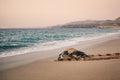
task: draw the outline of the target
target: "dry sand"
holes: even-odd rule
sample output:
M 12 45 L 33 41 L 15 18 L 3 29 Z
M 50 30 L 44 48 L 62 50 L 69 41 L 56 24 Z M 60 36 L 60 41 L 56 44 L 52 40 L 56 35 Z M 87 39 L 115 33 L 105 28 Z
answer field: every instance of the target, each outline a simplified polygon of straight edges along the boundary
M 29 64 L 22 65 L 17 67 L 13 67 L 13 68 L 0 71 L 0 80 L 120 80 L 120 59 L 103 60 L 95 61 L 71 61 L 57 62 L 53 61 L 58 57 L 55 57 L 51 58 L 43 59 L 32 62 Z M 82 50 L 88 54 L 100 54 L 113 53 L 120 52 L 120 39 L 118 38 L 115 39 L 106 41 L 105 41 L 96 45 L 92 45 L 86 48 L 82 49 L 80 50 Z M 73 47 L 79 49 L 79 47 L 78 45 Z

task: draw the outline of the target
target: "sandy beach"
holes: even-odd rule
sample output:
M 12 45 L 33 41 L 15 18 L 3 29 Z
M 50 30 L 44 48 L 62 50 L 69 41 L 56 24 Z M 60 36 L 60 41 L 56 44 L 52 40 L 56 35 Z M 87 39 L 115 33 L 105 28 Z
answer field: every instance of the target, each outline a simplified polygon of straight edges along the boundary
M 39 52 L 37 52 L 29 54 L 20 55 L 11 57 L 3 58 L 0 59 L 0 80 L 120 80 L 120 75 L 119 77 L 120 71 L 120 59 L 103 60 L 93 61 L 69 61 L 57 62 L 53 61 L 56 60 L 60 52 L 66 49 L 67 48 L 60 48 L 62 49 L 57 49 L 49 51 L 41 52 L 43 53 L 44 53 L 41 58 L 41 55 L 36 53 L 41 53 Z M 111 36 L 103 38 L 92 40 L 75 45 L 69 47 L 73 47 L 79 50 L 81 50 L 85 52 L 87 54 L 100 54 L 115 53 L 120 52 L 120 36 L 118 35 L 114 36 Z M 50 53 L 52 53 L 51 57 L 47 55 Z M 46 57 L 47 56 L 49 57 Z
M 0 0 L 0 80 L 120 80 L 120 0 Z

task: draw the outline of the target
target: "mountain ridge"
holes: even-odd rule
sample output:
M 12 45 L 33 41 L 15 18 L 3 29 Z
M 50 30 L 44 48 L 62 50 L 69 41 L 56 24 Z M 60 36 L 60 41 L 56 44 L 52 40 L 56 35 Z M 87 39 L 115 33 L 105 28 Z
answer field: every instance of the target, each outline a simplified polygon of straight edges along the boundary
M 120 17 L 119 17 L 114 20 L 90 20 L 78 21 L 70 22 L 63 25 L 60 25 L 61 28 L 120 28 Z

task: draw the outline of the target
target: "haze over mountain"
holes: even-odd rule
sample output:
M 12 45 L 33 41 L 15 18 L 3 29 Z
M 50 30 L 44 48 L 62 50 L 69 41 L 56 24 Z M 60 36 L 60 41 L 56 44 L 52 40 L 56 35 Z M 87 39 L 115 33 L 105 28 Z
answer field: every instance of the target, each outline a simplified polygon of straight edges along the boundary
M 95 27 L 102 28 L 107 28 L 111 27 L 109 28 L 119 27 L 120 29 L 120 17 L 119 17 L 114 20 L 90 20 L 78 21 L 67 23 L 59 27 L 72 28 L 80 28 L 78 27 L 83 28 L 91 28 Z

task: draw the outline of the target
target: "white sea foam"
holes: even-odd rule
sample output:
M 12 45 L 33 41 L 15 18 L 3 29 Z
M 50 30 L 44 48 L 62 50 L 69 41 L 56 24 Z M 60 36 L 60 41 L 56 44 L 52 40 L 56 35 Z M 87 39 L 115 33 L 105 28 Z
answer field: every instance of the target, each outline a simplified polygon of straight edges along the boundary
M 106 33 L 100 34 L 98 34 L 87 37 L 76 38 L 65 40 L 53 41 L 42 43 L 37 44 L 33 46 L 27 47 L 26 48 L 14 49 L 13 51 L 9 51 L 1 52 L 0 58 L 1 57 L 5 57 L 17 55 L 28 53 L 32 52 L 41 51 L 50 50 L 60 48 L 69 46 L 77 44 L 79 42 L 83 41 L 87 41 L 101 38 L 114 35 L 119 34 L 120 34 L 120 30 L 117 32 L 112 33 L 108 33 L 104 34 Z

